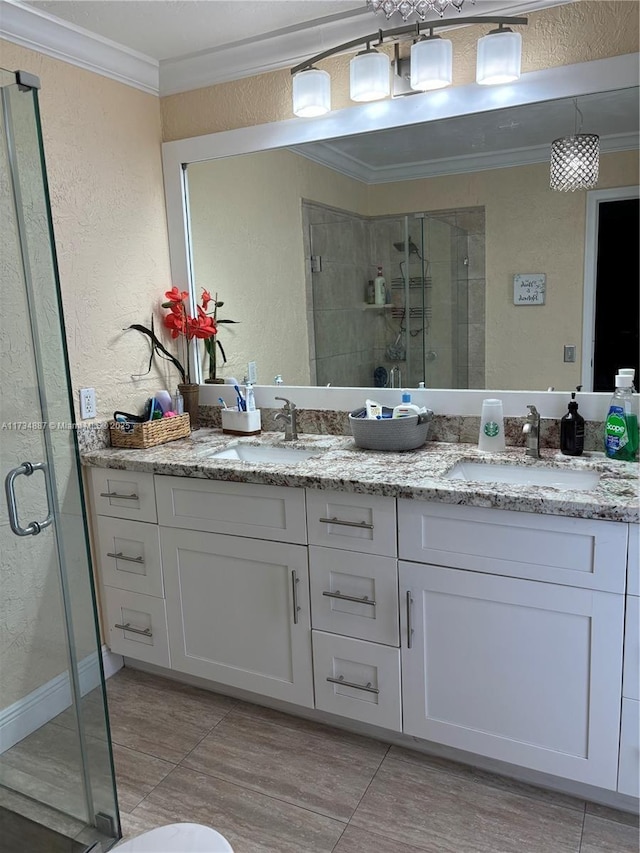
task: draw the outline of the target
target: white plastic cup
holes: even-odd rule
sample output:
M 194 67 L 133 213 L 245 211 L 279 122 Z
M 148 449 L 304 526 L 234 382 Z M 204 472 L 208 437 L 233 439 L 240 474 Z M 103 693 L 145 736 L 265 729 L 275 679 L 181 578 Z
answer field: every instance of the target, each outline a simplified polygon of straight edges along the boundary
M 479 450 L 486 452 L 501 452 L 506 450 L 505 442 L 503 406 L 501 399 L 484 399 L 482 406 L 481 421 L 480 426 L 478 446 Z

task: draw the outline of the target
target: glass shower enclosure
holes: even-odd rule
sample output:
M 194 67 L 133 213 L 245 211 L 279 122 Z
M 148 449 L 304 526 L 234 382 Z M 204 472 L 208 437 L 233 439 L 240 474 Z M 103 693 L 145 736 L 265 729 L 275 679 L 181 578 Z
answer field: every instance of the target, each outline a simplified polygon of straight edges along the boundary
M 64 851 L 109 850 L 120 834 L 98 623 L 88 544 L 88 535 L 70 389 L 70 381 L 38 107 L 38 80 L 29 74 L 0 71 L 0 276 L 2 300 L 0 315 L 0 472 L 5 484 L 0 500 L 0 832 L 2 851 Z

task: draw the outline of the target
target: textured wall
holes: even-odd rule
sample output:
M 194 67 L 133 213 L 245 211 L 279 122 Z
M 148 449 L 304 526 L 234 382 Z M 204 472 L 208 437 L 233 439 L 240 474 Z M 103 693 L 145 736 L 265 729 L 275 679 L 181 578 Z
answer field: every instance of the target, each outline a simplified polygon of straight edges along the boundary
M 147 324 L 170 280 L 161 161 L 159 99 L 122 84 L 7 42 L 1 42 L 3 67 L 30 71 L 41 78 L 40 106 L 74 394 L 76 401 L 79 387 L 95 387 L 99 420 L 110 416 L 115 408 L 136 409 L 156 388 L 177 382 L 175 370 L 167 376 L 154 370 L 150 377 L 132 383 L 131 375 L 146 371 L 148 346 L 138 332 L 123 334 L 122 329 L 135 321 Z
M 640 4 L 634 0 L 611 2 L 600 0 L 584 0 L 578 3 L 548 9 L 530 14 L 528 26 L 519 28 L 523 34 L 522 69 L 526 72 L 636 52 L 639 45 L 638 25 Z M 291 118 L 291 76 L 288 69 L 161 98 L 163 138 L 168 141 Z M 465 27 L 447 34 L 454 44 L 454 86 L 475 81 L 476 42 L 481 35 L 486 34 L 486 27 Z M 351 56 L 339 56 L 323 61 L 322 68 L 330 72 L 332 79 L 332 108 L 337 109 L 354 105 L 348 98 L 348 64 Z M 409 49 L 404 44 L 403 53 Z

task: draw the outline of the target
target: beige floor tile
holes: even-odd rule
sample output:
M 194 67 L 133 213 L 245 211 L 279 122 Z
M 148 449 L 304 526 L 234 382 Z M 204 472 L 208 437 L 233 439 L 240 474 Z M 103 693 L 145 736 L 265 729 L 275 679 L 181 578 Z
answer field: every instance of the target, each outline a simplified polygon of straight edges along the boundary
M 331 853 L 344 828 L 344 823 L 238 786 L 179 766 L 167 776 L 127 818 L 126 830 L 136 833 L 145 828 L 183 821 L 199 823 L 216 829 L 228 840 L 236 853 Z
M 383 763 L 353 816 L 351 824 L 433 853 L 578 853 L 580 844 L 583 816 L 581 812 L 547 803 L 503 789 L 487 786 L 455 773 L 432 769 L 390 756 Z
M 419 766 L 429 767 L 433 769 L 442 769 L 465 778 L 493 787 L 532 797 L 537 800 L 584 812 L 585 808 L 585 800 L 570 795 L 535 786 L 506 777 L 491 773 L 482 769 L 399 747 L 394 746 L 390 748 L 389 756 L 413 763 Z
M 421 848 L 405 844 L 389 838 L 349 825 L 345 830 L 333 852 L 334 853 L 422 853 Z
M 609 820 L 613 820 L 631 826 L 638 828 L 640 824 L 639 814 L 619 810 L 598 804 L 588 802 L 586 805 L 586 812 L 591 815 Z
M 114 744 L 113 749 L 116 774 L 118 799 L 120 810 L 126 812 L 132 811 L 157 784 L 165 778 L 175 765 L 153 756 Z
M 161 758 L 177 764 L 226 714 L 235 704 L 235 700 L 203 690 L 135 670 L 124 668 L 108 681 L 109 708 L 112 738 L 115 743 Z
M 604 819 L 588 814 L 585 817 L 582 844 L 579 853 L 637 853 L 640 849 L 639 833 L 637 828 L 614 821 Z
M 292 727 L 263 719 L 256 725 L 256 717 L 233 711 L 182 761 L 183 766 L 194 769 L 340 820 L 349 820 L 387 751 L 385 744 L 314 724 Z

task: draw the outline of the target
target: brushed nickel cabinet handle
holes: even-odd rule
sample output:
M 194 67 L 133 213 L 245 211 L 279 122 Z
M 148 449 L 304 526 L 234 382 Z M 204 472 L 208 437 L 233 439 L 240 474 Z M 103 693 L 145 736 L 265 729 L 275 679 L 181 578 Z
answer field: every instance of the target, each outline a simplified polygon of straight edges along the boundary
M 122 499 L 129 500 L 139 500 L 139 496 L 135 493 L 133 494 L 127 495 L 114 492 L 101 492 L 100 495 L 101 497 Z
M 379 694 L 379 689 L 372 687 L 370 681 L 366 685 L 362 685 L 346 681 L 342 675 L 338 677 L 327 677 L 325 681 L 332 683 L 340 684 L 349 687 L 375 694 Z
M 142 565 L 145 562 L 143 556 L 133 557 L 127 556 L 119 552 L 116 553 L 112 552 L 107 552 L 106 556 L 125 561 L 131 562 Z
M 334 592 L 328 591 L 323 591 L 321 595 L 328 597 L 343 600 L 364 604 L 371 606 L 376 606 L 376 601 L 368 598 L 368 596 L 360 597 L 356 597 L 343 594 L 338 590 Z
M 336 517 L 330 518 L 319 518 L 319 522 L 323 523 L 354 527 L 356 528 L 374 530 L 374 524 L 363 521 L 361 522 L 354 522 L 346 520 L 341 520 Z
M 298 599 L 297 586 L 299 582 L 296 571 L 292 570 L 291 574 L 292 582 L 293 613 L 294 624 L 298 624 L 299 618 L 298 613 L 301 609 L 298 603 Z
M 152 630 L 149 628 L 142 629 L 131 626 L 129 623 L 123 624 L 116 623 L 114 627 L 131 632 L 145 636 L 151 638 L 153 635 Z
M 406 605 L 407 627 L 407 649 L 412 649 L 412 638 L 414 631 L 411 623 L 412 621 L 412 610 L 413 600 L 411 591 L 407 591 L 406 596 Z

